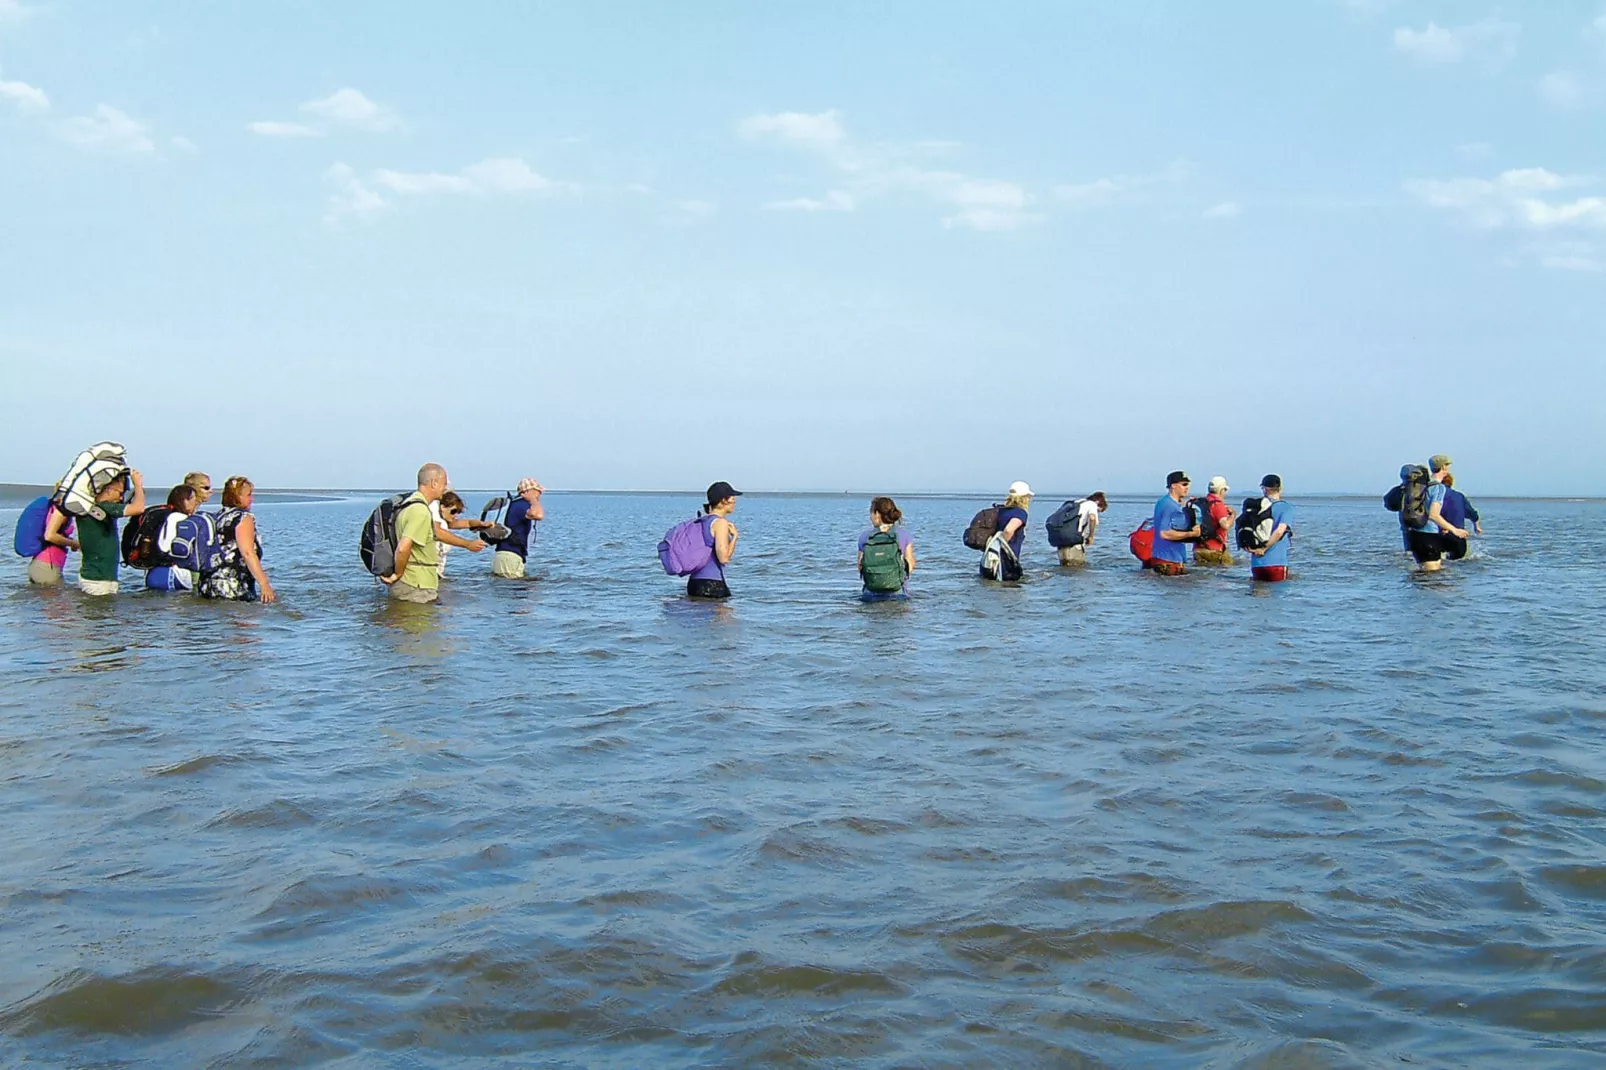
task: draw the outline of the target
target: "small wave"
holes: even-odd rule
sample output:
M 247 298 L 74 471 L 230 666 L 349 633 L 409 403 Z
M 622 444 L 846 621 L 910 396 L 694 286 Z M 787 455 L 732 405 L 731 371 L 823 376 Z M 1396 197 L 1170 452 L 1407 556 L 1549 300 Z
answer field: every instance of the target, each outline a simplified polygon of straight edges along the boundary
M 249 759 L 233 754 L 216 754 L 196 757 L 165 767 L 154 770 L 150 775 L 160 777 L 189 775 L 220 767 L 225 767 L 246 762 Z
M 881 971 L 862 968 L 836 968 L 814 964 L 790 965 L 774 964 L 752 952 L 745 952 L 737 957 L 729 974 L 716 983 L 714 990 L 722 995 L 780 997 L 806 995 L 826 997 L 880 995 L 901 995 L 908 991 L 907 986 Z
M 1606 902 L 1606 866 L 1579 864 L 1550 866 L 1539 869 L 1538 874 L 1542 880 L 1570 895 Z
M 252 980 L 250 974 L 196 972 L 182 968 L 162 966 L 116 976 L 107 976 L 77 969 L 55 980 L 41 994 L 0 1015 L 0 1032 L 25 1035 L 63 1030 L 74 1033 L 160 1036 L 217 1016 L 239 1003 Z

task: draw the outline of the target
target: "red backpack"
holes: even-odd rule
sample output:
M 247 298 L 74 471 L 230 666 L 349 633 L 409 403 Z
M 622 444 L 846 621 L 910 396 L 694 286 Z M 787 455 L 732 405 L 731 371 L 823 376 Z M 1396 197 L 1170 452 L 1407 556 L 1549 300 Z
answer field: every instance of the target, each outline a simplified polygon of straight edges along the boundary
M 1151 563 L 1154 539 L 1153 518 L 1146 518 L 1140 526 L 1129 535 L 1129 545 L 1131 553 L 1136 557 L 1145 568 Z

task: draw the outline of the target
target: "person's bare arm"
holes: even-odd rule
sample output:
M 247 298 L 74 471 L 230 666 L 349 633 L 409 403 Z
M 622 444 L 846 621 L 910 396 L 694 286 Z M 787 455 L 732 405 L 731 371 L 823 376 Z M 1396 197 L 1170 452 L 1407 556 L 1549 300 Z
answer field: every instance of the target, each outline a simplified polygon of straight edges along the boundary
M 389 585 L 397 582 L 406 569 L 412 555 L 414 544 L 410 538 L 401 537 L 398 541 L 393 570 L 391 574 L 381 577 L 381 581 Z
M 134 488 L 134 494 L 129 504 L 123 509 L 122 517 L 129 518 L 140 515 L 145 511 L 146 503 L 142 474 L 136 470 L 130 470 L 130 478 Z
M 537 501 L 530 506 L 528 513 L 528 518 L 533 522 L 539 522 L 545 519 L 544 507 L 538 495 Z
M 1011 541 L 1014 533 L 1024 527 L 1024 522 L 1016 518 L 1010 520 L 1003 530 L 1000 533 L 1006 541 Z
M 1428 515 L 1429 521 L 1435 524 L 1441 531 L 1451 533 L 1463 539 L 1467 537 L 1467 532 L 1463 529 L 1457 528 L 1442 516 L 1441 503 L 1435 502 L 1430 507 Z
M 728 564 L 733 555 L 738 533 L 735 525 L 723 518 L 717 517 L 711 525 L 711 533 L 714 539 L 714 550 L 716 558 L 720 565 Z
M 911 541 L 905 548 L 904 553 L 904 557 L 907 574 L 912 574 L 916 566 L 916 558 L 914 545 Z
M 46 543 L 74 551 L 79 551 L 80 547 L 78 542 L 62 534 L 61 530 L 67 521 L 67 515 L 58 509 L 52 509 L 43 538 Z
M 477 553 L 485 549 L 485 542 L 478 540 L 470 540 L 454 534 L 441 524 L 434 524 L 436 540 L 447 545 L 459 547 Z
M 266 574 L 257 551 L 254 516 L 246 512 L 240 519 L 235 529 L 235 537 L 240 557 L 247 569 L 256 581 L 260 590 L 261 601 L 267 605 L 276 601 L 276 596 Z

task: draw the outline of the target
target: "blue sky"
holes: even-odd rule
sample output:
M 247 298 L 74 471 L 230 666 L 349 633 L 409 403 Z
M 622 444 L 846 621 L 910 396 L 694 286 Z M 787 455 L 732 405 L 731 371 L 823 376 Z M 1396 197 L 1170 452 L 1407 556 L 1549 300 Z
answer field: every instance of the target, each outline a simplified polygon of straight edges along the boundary
M 1449 451 L 1474 493 L 1606 493 L 1600 434 L 1606 329 L 1606 0 L 1517 5 L 1336 0 L 1251 4 L 645 3 L 539 4 L 0 1 L 0 479 L 47 481 L 90 441 L 120 439 L 155 480 L 200 467 L 280 486 L 401 485 L 422 460 L 441 460 L 460 486 L 502 485 L 527 473 L 567 488 L 689 488 L 720 478 L 763 489 L 991 489 L 1022 477 L 1045 489 L 1154 490 L 1173 466 L 1248 488 L 1265 470 L 1281 471 L 1290 491 L 1381 490 L 1401 462 Z

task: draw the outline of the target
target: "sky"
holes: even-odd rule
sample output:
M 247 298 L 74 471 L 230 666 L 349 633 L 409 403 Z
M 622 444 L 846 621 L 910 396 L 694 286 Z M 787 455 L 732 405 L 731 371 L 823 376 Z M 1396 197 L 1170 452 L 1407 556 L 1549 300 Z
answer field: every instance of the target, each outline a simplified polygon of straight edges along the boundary
M 1606 494 L 1606 1 L 1484 5 L 1472 0 L 1289 0 L 1277 3 L 609 2 L 590 3 L 0 0 L 0 480 L 48 483 L 90 442 L 118 440 L 155 482 L 198 468 L 279 487 L 406 487 L 421 462 L 440 461 L 460 487 L 504 486 L 525 475 L 568 489 L 698 489 L 719 478 L 753 490 L 999 491 L 1015 478 L 1064 492 L 1155 490 L 1173 467 L 1249 489 L 1268 470 L 1298 492 L 1382 492 L 1405 462 L 1452 454 L 1460 486 L 1479 494 Z

